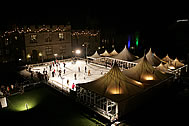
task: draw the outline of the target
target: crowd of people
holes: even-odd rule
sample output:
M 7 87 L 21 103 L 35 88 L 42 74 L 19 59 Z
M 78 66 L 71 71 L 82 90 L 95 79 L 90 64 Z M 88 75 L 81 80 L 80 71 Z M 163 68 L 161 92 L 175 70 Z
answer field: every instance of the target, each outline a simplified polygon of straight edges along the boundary
M 43 81 L 43 80 L 47 82 L 48 82 L 49 78 L 52 77 L 52 78 L 56 77 L 63 78 L 63 77 L 66 73 L 66 64 L 65 62 L 61 63 L 57 60 L 55 60 L 50 63 L 44 68 L 43 69 L 42 73 L 39 71 L 34 72 L 34 71 L 31 70 L 32 66 L 29 67 L 28 70 L 31 74 L 31 78 L 33 81 L 34 77 L 35 76 L 39 81 Z M 77 74 L 75 73 L 73 73 L 74 77 L 74 80 L 77 80 Z M 74 82 L 71 86 L 71 90 L 72 88 L 74 91 L 75 87 L 75 85 Z M 87 66 L 85 66 L 84 69 L 85 73 L 87 73 Z M 90 70 L 88 70 L 88 76 L 92 75 L 91 74 Z M 81 72 L 81 67 L 78 67 L 78 72 Z M 67 85 L 69 88 L 70 82 L 69 84 L 69 80 L 67 80 Z
M 23 93 L 24 92 L 23 85 L 30 83 L 31 83 L 31 80 L 23 76 L 19 75 L 14 75 L 18 77 L 15 78 L 17 79 L 11 82 L 8 82 L 8 80 L 5 84 L 1 84 L 0 89 L 0 90 L 3 94 L 5 96 L 9 96 L 15 94 L 19 92 L 19 93 Z

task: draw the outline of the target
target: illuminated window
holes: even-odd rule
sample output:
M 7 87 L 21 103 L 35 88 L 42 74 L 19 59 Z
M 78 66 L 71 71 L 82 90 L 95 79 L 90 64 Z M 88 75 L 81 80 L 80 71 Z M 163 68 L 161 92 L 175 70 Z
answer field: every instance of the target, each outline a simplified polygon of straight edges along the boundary
M 52 55 L 53 53 L 52 47 L 46 47 L 45 52 L 46 50 L 46 55 Z
M 30 37 L 30 42 L 32 43 L 36 43 L 37 41 L 37 35 L 36 34 L 32 34 Z
M 64 34 L 63 33 L 59 33 L 59 38 L 60 42 L 62 40 L 64 40 Z

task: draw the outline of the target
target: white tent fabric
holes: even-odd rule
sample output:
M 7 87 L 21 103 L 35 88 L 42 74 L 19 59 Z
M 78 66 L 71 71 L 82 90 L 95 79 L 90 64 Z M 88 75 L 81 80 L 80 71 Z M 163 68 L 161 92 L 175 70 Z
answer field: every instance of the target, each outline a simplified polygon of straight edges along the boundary
M 115 49 L 109 54 L 112 56 L 118 55 L 117 51 Z
M 175 69 L 175 67 L 170 60 L 169 63 L 168 61 L 165 65 L 164 63 L 164 67 L 171 70 Z
M 143 86 L 137 81 L 131 79 L 126 76 L 122 73 L 117 65 L 117 63 L 115 63 L 111 70 L 106 74 L 102 77 L 94 81 L 88 83 L 82 84 L 78 84 L 79 86 L 89 90 L 106 97 L 114 101 L 118 102 L 129 97 L 134 95 L 142 91 L 143 91 Z
M 87 57 L 90 58 L 100 58 L 100 56 L 97 51 L 93 54 L 94 55 Z
M 184 66 L 183 62 L 182 64 L 177 58 L 173 61 L 172 62 L 172 63 L 176 69 L 177 68 Z
M 174 60 L 172 59 L 168 56 L 168 53 L 163 59 L 162 57 L 162 61 L 168 62 L 172 62 Z
M 148 83 L 146 84 L 152 85 L 157 83 L 161 81 L 170 76 L 169 74 L 165 74 L 156 69 L 147 61 L 147 57 L 145 55 L 136 66 L 131 68 L 127 70 L 124 70 L 123 72 L 124 74 L 132 79 L 136 80 L 143 83 Z M 143 86 L 147 86 L 149 85 L 145 85 Z
M 161 63 L 161 59 L 157 56 L 156 55 L 155 53 L 152 53 L 151 48 L 150 49 L 146 55 L 147 61 L 153 66 L 157 66 Z M 139 59 L 134 61 L 134 62 L 138 63 L 145 57 L 143 57 Z
M 111 56 L 108 52 L 109 51 L 105 50 L 104 53 L 100 54 L 100 56 L 102 56 L 106 57 Z
M 118 59 L 128 61 L 132 61 L 137 59 L 136 56 L 135 56 L 129 52 L 126 46 L 125 47 L 118 55 L 114 56 L 115 59 Z
M 164 63 L 160 63 L 160 65 L 155 68 L 157 69 L 165 73 L 171 72 L 167 69 L 169 68 L 164 65 L 162 64 Z

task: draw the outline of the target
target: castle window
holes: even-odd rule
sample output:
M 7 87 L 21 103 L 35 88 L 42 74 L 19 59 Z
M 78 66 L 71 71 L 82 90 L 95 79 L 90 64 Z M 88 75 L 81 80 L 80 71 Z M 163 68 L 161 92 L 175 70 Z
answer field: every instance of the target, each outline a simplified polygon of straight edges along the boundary
M 32 43 L 36 43 L 37 41 L 37 35 L 36 34 L 32 34 L 30 37 L 30 42 Z
M 60 42 L 62 40 L 64 40 L 64 34 L 63 33 L 59 33 L 59 38 Z
M 53 53 L 52 47 L 46 47 L 45 52 L 46 50 L 46 55 L 52 55 Z

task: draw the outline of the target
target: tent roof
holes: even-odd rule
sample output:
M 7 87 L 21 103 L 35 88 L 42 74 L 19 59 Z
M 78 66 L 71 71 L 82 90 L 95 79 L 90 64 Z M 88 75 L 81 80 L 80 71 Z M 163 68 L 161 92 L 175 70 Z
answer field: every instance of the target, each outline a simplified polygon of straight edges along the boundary
M 168 56 L 168 54 L 163 58 L 161 59 L 166 62 L 172 61 L 171 62 L 174 60 L 172 59 Z
M 89 57 L 91 58 L 100 58 L 100 56 L 97 51 L 91 56 Z
M 107 52 L 109 51 L 105 50 L 104 53 L 100 54 L 102 56 L 112 56 Z
M 116 102 L 118 102 L 136 94 L 142 91 L 144 89 L 140 88 L 142 87 L 142 84 L 138 82 L 127 77 L 122 73 L 117 65 L 117 63 L 115 63 L 111 70 L 106 74 L 102 77 L 94 81 L 87 83 L 82 84 L 78 84 L 79 86 L 97 93 L 98 94 L 106 97 Z
M 109 54 L 112 56 L 118 55 L 117 51 L 115 49 Z
M 184 66 L 183 62 L 182 64 L 177 58 L 171 63 L 173 64 L 175 68 L 178 68 Z
M 147 61 L 147 57 L 145 55 L 136 66 L 122 72 L 125 74 L 125 75 L 135 80 L 145 83 L 152 85 L 158 83 L 160 81 L 165 79 L 166 78 L 170 76 L 167 74 L 165 74 L 156 69 Z
M 151 48 L 150 49 L 146 55 L 146 57 L 149 63 L 153 66 L 158 66 L 161 62 L 160 58 L 158 56 L 157 57 L 155 53 L 152 53 Z M 134 61 L 134 62 L 139 63 L 143 58 L 143 57 L 139 59 Z
M 171 63 L 173 62 L 168 61 L 170 62 L 168 62 L 165 64 L 164 65 L 165 68 L 170 69 L 175 69 L 175 66 Z
M 163 63 L 159 63 L 161 64 L 155 68 L 161 71 L 166 73 L 169 72 L 168 67 L 167 68 L 164 64 L 163 66 Z
M 134 55 L 129 52 L 126 46 L 125 47 L 119 54 L 114 57 L 114 58 L 122 60 L 131 61 L 138 59 L 134 56 Z

